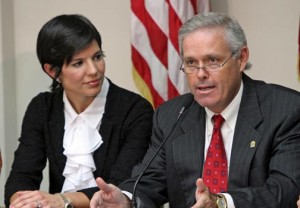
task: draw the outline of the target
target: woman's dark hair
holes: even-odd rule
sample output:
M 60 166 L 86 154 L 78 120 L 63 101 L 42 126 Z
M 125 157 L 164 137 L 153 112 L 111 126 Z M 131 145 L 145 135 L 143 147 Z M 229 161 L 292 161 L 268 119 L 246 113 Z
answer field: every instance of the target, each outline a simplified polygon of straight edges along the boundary
M 44 64 L 50 64 L 52 68 L 56 71 L 56 73 L 51 86 L 51 90 L 53 91 L 62 87 L 60 83 L 56 79 L 60 74 L 64 63 L 69 64 L 71 60 L 74 55 L 82 50 L 90 44 L 94 40 L 96 40 L 100 48 L 102 43 L 100 34 L 92 23 L 85 17 L 81 15 L 74 14 L 72 15 L 60 15 L 53 18 L 43 25 L 38 35 L 37 42 L 37 55 L 41 65 L 44 70 Z

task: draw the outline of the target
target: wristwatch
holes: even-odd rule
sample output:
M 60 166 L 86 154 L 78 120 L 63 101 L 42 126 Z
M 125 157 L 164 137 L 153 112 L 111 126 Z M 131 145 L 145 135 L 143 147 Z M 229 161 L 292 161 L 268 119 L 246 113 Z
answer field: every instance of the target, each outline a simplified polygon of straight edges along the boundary
M 73 208 L 73 206 L 69 200 L 64 194 L 60 193 L 57 194 L 63 199 L 64 203 L 64 208 Z
M 221 194 L 216 194 L 217 199 L 216 204 L 217 208 L 227 208 L 227 202 L 225 196 Z

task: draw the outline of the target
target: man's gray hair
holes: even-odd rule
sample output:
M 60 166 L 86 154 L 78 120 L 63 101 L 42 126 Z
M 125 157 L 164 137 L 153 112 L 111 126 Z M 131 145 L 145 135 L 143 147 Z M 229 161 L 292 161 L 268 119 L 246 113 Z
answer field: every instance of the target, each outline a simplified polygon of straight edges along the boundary
M 205 13 L 196 15 L 183 24 L 179 31 L 178 37 L 179 41 L 179 47 L 181 56 L 183 56 L 183 50 L 182 46 L 184 38 L 189 34 L 197 30 L 206 29 L 216 29 L 223 30 L 225 35 L 225 40 L 227 40 L 229 48 L 234 55 L 234 57 L 238 57 L 241 53 L 241 49 L 245 46 L 247 46 L 247 42 L 245 34 L 242 28 L 238 22 L 234 19 L 225 14 L 208 12 L 209 13 Z M 251 63 L 248 62 L 245 67 L 245 69 L 251 68 Z

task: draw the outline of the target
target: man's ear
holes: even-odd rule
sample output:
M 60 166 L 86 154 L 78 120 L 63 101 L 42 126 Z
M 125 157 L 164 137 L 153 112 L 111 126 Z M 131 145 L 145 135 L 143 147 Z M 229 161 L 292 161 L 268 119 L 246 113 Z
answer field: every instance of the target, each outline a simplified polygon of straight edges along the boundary
M 55 68 L 52 67 L 52 65 L 46 63 L 43 67 L 44 67 L 44 71 L 52 78 L 55 79 L 55 75 L 56 73 Z
M 242 72 L 245 68 L 249 58 L 249 51 L 248 47 L 244 47 L 241 49 L 240 56 L 240 60 L 239 58 L 240 64 L 240 69 Z

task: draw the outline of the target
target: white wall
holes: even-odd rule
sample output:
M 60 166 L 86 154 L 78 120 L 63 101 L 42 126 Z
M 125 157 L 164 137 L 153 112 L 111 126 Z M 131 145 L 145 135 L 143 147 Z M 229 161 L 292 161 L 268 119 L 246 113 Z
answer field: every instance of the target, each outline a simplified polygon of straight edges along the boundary
M 103 41 L 103 49 L 106 54 L 107 76 L 112 79 L 115 83 L 128 89 L 137 92 L 133 82 L 131 73 L 130 36 L 130 0 L 74 0 L 70 1 L 52 0 L 0 0 L 0 7 L 1 11 L 0 18 L 0 27 L 3 26 L 0 35 L 0 141 L 4 162 L 4 168 L 0 180 L 0 206 L 3 199 L 3 187 L 11 165 L 14 151 L 17 145 L 17 139 L 20 132 L 21 122 L 28 103 L 38 92 L 49 89 L 50 79 L 42 72 L 35 54 L 35 48 L 37 33 L 44 23 L 54 16 L 65 13 L 80 13 L 88 17 L 95 25 L 101 33 Z M 239 20 L 246 33 L 250 50 L 250 57 L 253 67 L 248 73 L 251 77 L 284 85 L 300 91 L 300 83 L 297 79 L 298 34 L 300 7 L 300 0 L 211 0 L 213 11 L 221 12 L 230 14 Z M 1 41 L 5 35 L 5 42 Z M 10 37 L 7 32 L 11 32 Z M 8 56 L 13 53 L 13 57 Z
M 3 97 L 4 99 L 3 86 L 3 81 L 2 83 L 3 77 L 3 66 L 4 65 L 0 64 L 0 115 L 3 115 L 4 111 L 3 106 L 4 106 L 3 102 L 4 104 Z M 0 151 L 2 151 L 1 155 L 2 154 L 4 154 L 4 148 L 3 148 L 5 143 L 4 142 L 4 116 L 0 116 Z M 0 190 L 1 196 L 0 194 L 0 199 L 2 199 L 3 188 L 4 174 L 2 174 L 4 173 L 0 174 Z M 0 37 L 0 63 L 2 63 L 2 55 L 3 57 L 2 48 L 2 40 Z M 2 17 L 0 14 L 0 28 L 2 28 Z M 0 10 L 1 12 L 2 5 L 1 3 L 0 6 Z M 4 172 L 4 166 L 2 169 L 2 172 Z M 0 200 L 0 204 L 2 204 L 2 200 Z
M 298 36 L 300 17 L 300 0 L 266 0 L 262 1 L 258 0 L 230 0 L 226 1 L 218 0 L 211 0 L 215 11 L 229 13 L 238 20 L 244 29 L 248 41 L 248 45 L 250 49 L 250 60 L 254 66 L 252 68 L 248 73 L 252 78 L 265 80 L 266 81 L 280 84 L 300 91 L 300 83 L 297 79 L 297 72 L 298 42 Z
M 7 171 L 9 171 L 11 160 L 12 162 L 13 156 L 12 152 L 16 147 L 17 143 L 15 138 L 17 138 L 17 133 L 16 129 L 21 128 L 15 124 L 17 123 L 16 114 L 17 109 L 16 106 L 16 102 L 15 67 L 15 52 L 13 24 L 13 6 L 12 1 L 0 1 L 0 22 L 0 47 L 1 45 L 0 54 L 0 88 L 0 117 L 1 115 L 0 124 L 0 142 L 3 161 L 3 168 L 1 173 L 0 182 L 0 205 L 2 204 L 4 191 L 3 190 L 4 183 L 7 176 Z

